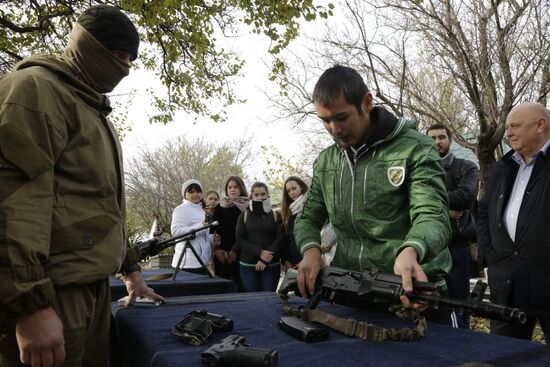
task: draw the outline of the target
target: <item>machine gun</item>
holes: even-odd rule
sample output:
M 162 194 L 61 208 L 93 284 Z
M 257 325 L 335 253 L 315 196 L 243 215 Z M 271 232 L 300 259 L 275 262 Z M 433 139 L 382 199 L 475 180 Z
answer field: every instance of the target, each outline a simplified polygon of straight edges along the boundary
M 234 335 L 230 335 L 211 347 L 204 351 L 201 355 L 202 362 L 208 366 L 227 366 L 250 367 L 277 367 L 278 361 L 278 352 L 265 348 L 253 348 L 246 344 L 244 336 Z
M 216 221 L 199 228 L 192 230 L 184 234 L 167 239 L 159 238 L 151 238 L 147 240 L 137 242 L 135 246 L 139 252 L 139 260 L 144 260 L 149 257 L 157 255 L 163 250 L 170 247 L 174 246 L 178 243 L 188 240 L 194 239 L 196 233 L 208 228 L 216 226 L 220 223 Z
M 140 261 L 159 254 L 164 249 L 174 246 L 178 243 L 186 241 L 176 268 L 172 278 L 174 280 L 176 277 L 180 267 L 182 259 L 185 254 L 187 249 L 190 249 L 201 265 L 206 271 L 210 278 L 214 277 L 195 250 L 189 241 L 195 238 L 196 233 L 209 228 L 220 225 L 217 220 L 202 227 L 195 229 L 183 234 L 167 239 L 153 237 L 147 240 L 138 242 L 134 245 L 134 249 L 138 253 L 138 257 Z
M 440 287 L 434 283 L 417 281 L 413 281 L 413 291 L 409 293 L 404 291 L 401 276 L 383 273 L 378 270 L 366 268 L 363 272 L 353 271 L 341 268 L 328 266 L 324 268 L 317 277 L 316 290 L 307 303 L 305 309 L 314 309 L 321 299 L 332 303 L 341 303 L 346 304 L 350 299 L 364 303 L 384 300 L 398 302 L 401 295 L 406 295 L 410 301 L 425 303 L 430 307 L 436 309 L 440 307 L 454 310 L 458 313 L 469 312 L 474 315 L 495 319 L 525 323 L 527 315 L 519 309 L 482 301 L 488 285 L 479 279 L 467 300 L 458 300 L 442 297 L 440 293 Z M 297 280 L 297 270 L 288 270 L 278 291 L 282 296 L 292 291 L 299 295 Z

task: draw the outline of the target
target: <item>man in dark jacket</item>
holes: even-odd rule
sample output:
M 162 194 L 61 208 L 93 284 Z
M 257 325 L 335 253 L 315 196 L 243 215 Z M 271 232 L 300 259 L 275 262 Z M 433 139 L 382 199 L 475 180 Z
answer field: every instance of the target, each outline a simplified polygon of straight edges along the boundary
M 449 202 L 449 215 L 452 232 L 452 236 L 449 244 L 453 265 L 446 279 L 450 298 L 465 300 L 469 297 L 469 287 L 471 252 L 471 244 L 476 236 L 476 227 L 474 218 L 471 212 L 477 196 L 479 181 L 479 171 L 475 163 L 468 160 L 455 157 L 450 148 L 452 139 L 449 128 L 441 124 L 436 124 L 428 127 L 427 134 L 433 139 L 444 166 L 446 174 L 446 185 Z M 469 328 L 469 318 L 468 314 L 458 315 L 453 314 L 453 324 L 461 328 Z
M 32 56 L 19 63 L 14 70 L 0 80 L 0 366 L 18 366 L 20 362 L 34 366 L 107 366 L 110 310 L 109 274 L 120 271 L 130 294 L 128 305 L 139 296 L 162 299 L 145 285 L 135 258 L 127 255 L 123 169 L 120 145 L 114 128 L 106 117 L 111 110 L 106 97 L 129 72 L 130 62 L 137 57 L 139 38 L 135 26 L 119 9 L 106 5 L 97 5 L 86 10 L 74 25 L 63 56 Z
M 478 227 L 478 242 L 480 254 L 488 266 L 488 277 L 492 302 L 523 309 L 528 313 L 527 322 L 523 325 L 515 322 L 491 321 L 491 333 L 531 340 L 537 318 L 545 336 L 546 342 L 550 343 L 550 258 L 550 238 L 548 234 L 548 227 L 550 223 L 550 115 L 542 104 L 531 102 L 515 106 L 508 115 L 506 122 L 506 133 L 512 150 L 491 168 L 485 194 L 479 204 Z

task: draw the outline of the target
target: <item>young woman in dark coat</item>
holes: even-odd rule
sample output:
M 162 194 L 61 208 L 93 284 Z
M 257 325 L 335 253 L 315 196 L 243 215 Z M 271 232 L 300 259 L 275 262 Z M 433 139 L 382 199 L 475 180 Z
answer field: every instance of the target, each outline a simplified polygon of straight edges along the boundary
M 270 201 L 267 187 L 264 183 L 256 182 L 251 186 L 251 199 L 248 210 L 240 215 L 237 222 L 236 235 L 236 242 L 241 251 L 240 266 L 240 274 L 245 292 L 262 291 L 275 291 L 280 277 L 280 269 L 279 254 L 281 245 L 284 240 L 281 225 L 280 216 L 273 212 Z
M 230 176 L 227 180 L 225 186 L 225 197 L 221 198 L 220 203 L 216 206 L 213 216 L 213 221 L 218 221 L 219 225 L 213 229 L 215 234 L 215 241 L 217 244 L 214 248 L 214 258 L 215 274 L 220 277 L 234 281 L 240 291 L 242 288 L 239 272 L 239 254 L 236 246 L 235 233 L 237 220 L 239 216 L 247 207 L 249 199 L 247 191 L 243 181 L 239 176 Z

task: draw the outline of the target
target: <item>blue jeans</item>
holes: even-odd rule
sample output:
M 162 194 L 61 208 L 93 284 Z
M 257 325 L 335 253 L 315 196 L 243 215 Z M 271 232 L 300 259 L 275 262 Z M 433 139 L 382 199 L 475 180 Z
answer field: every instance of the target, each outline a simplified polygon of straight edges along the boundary
M 268 266 L 265 270 L 260 272 L 256 271 L 254 266 L 246 266 L 240 263 L 240 275 L 242 284 L 245 292 L 266 291 L 275 291 L 280 277 L 280 266 Z
M 449 248 L 453 264 L 451 270 L 445 279 L 447 284 L 450 298 L 460 300 L 467 300 L 470 293 L 470 285 L 469 281 L 470 277 L 470 270 L 471 250 L 469 245 L 464 247 L 453 247 Z M 462 315 L 457 315 L 458 328 L 469 328 L 469 315 L 466 313 Z

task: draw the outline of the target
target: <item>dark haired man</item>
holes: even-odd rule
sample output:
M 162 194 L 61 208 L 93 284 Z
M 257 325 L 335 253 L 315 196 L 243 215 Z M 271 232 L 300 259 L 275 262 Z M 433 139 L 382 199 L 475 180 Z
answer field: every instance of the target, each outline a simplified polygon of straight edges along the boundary
M 112 6 L 98 5 L 86 9 L 74 25 L 67 46 L 62 56 L 31 56 L 20 63 L 0 81 L 0 366 L 16 366 L 22 363 L 34 366 L 107 366 L 110 310 L 109 274 L 120 271 L 130 294 L 127 304 L 134 302 L 138 295 L 163 300 L 144 284 L 135 258 L 127 255 L 124 190 L 121 150 L 115 130 L 106 117 L 111 110 L 104 94 L 112 91 L 129 72 L 130 62 L 137 57 L 139 39 L 137 29 L 123 12 Z
M 320 229 L 328 218 L 332 224 L 339 242 L 332 265 L 359 271 L 366 267 L 373 267 L 402 276 L 405 290 L 412 291 L 412 279 L 444 282 L 443 278 L 452 264 L 447 246 L 450 235 L 443 167 L 431 139 L 416 131 L 414 122 L 398 118 L 382 107 L 373 106 L 372 96 L 360 75 L 354 69 L 337 65 L 325 71 L 317 82 L 313 94 L 313 99 L 318 116 L 336 143 L 321 152 L 316 162 L 311 186 L 305 199 L 303 209 L 296 219 L 295 234 L 297 243 L 304 255 L 299 267 L 298 281 L 301 292 L 314 292 L 316 277 L 323 265 L 320 248 Z M 408 307 L 410 302 L 404 295 L 401 300 Z
M 446 174 L 446 185 L 449 203 L 449 215 L 452 232 L 452 236 L 449 244 L 453 265 L 446 279 L 450 297 L 454 299 L 466 300 L 469 295 L 469 287 L 471 252 L 471 243 L 476 237 L 476 226 L 472 211 L 477 195 L 479 180 L 479 171 L 474 162 L 456 157 L 450 150 L 452 138 L 448 127 L 441 124 L 434 124 L 427 129 L 427 135 L 432 138 L 442 160 Z M 468 314 L 458 315 L 452 313 L 453 324 L 461 328 L 469 328 L 469 318 Z
M 492 302 L 524 309 L 528 314 L 526 324 L 496 320 L 491 320 L 491 333 L 531 340 L 537 319 L 543 331 L 546 343 L 550 343 L 550 265 L 550 238 L 547 233 L 550 222 L 550 114 L 543 104 L 532 102 L 528 102 L 515 106 L 509 113 L 506 120 L 506 134 L 512 149 L 491 168 L 484 196 L 479 203 L 478 230 L 478 243 L 480 256 L 488 265 L 488 278 Z

